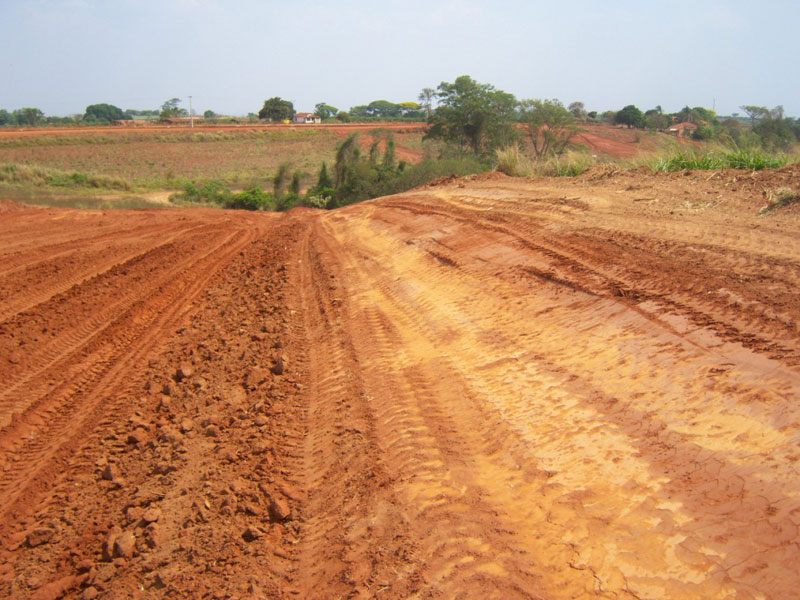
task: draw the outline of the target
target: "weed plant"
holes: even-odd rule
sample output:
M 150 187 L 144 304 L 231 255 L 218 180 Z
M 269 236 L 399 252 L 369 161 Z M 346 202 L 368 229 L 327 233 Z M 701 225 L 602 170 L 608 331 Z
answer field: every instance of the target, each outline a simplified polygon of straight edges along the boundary
M 740 150 L 731 151 L 713 151 L 705 153 L 682 151 L 666 156 L 658 156 L 654 158 L 646 159 L 643 163 L 655 172 L 670 172 L 686 170 L 702 170 L 735 169 L 758 170 L 769 168 L 776 168 L 786 165 L 789 161 L 789 157 L 782 155 L 772 155 L 759 150 Z

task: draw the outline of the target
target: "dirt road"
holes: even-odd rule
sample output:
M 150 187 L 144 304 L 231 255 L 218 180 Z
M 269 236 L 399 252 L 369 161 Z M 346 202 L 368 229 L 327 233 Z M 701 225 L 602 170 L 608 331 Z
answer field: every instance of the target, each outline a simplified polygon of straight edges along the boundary
M 493 175 L 453 181 L 327 213 L 305 210 L 279 215 L 202 211 L 85 212 L 49 209 L 0 211 L 0 594 L 16 598 L 770 598 L 797 598 L 800 555 L 800 436 L 800 301 L 800 213 L 794 207 L 774 216 L 757 217 L 763 187 L 800 181 L 800 170 L 789 168 L 770 174 L 698 174 L 663 176 L 595 170 L 575 180 L 516 180 Z

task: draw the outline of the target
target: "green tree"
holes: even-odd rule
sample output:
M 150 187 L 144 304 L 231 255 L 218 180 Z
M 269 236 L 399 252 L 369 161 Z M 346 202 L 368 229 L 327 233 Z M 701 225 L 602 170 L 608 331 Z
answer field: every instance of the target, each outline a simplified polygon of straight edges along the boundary
M 782 106 L 778 106 L 773 109 L 766 112 L 751 129 L 759 137 L 762 147 L 770 151 L 787 151 L 798 142 L 798 130 L 795 122 L 791 119 L 784 117 L 784 110 Z
M 13 117 L 11 113 L 4 109 L 0 109 L 0 126 L 13 124 Z
M 329 174 L 327 167 L 326 162 L 323 162 L 318 175 L 317 185 L 316 187 L 320 189 L 331 188 L 333 187 L 334 183 Z
M 671 122 L 671 120 L 669 116 L 663 114 L 663 108 L 659 105 L 654 108 L 649 110 L 644 113 L 645 127 L 651 130 L 662 130 L 667 129 Z
M 396 152 L 394 138 L 390 136 L 386 139 L 384 155 L 381 166 L 384 171 L 393 170 L 396 166 Z
M 421 119 L 426 117 L 423 113 L 422 107 L 419 103 L 411 101 L 407 101 L 396 104 L 400 109 L 402 118 L 415 119 Z
M 584 103 L 580 101 L 576 101 L 571 103 L 570 102 L 568 109 L 570 113 L 572 113 L 575 119 L 582 121 L 586 121 L 587 114 Z
M 179 117 L 188 114 L 186 109 L 180 108 L 179 105 L 181 101 L 179 98 L 173 98 L 164 102 L 161 107 L 161 111 L 159 115 L 160 119 L 169 119 Z
M 766 107 L 753 105 L 744 105 L 739 107 L 747 114 L 751 121 L 751 127 L 754 127 L 757 120 L 764 117 L 769 115 L 769 111 Z
M 679 122 L 688 122 L 700 125 L 705 123 L 706 124 L 717 125 L 717 120 L 716 113 L 712 110 L 699 106 L 691 108 L 686 105 L 682 110 L 675 114 L 675 116 Z
M 100 103 L 87 106 L 82 119 L 87 122 L 109 122 L 117 120 L 130 120 L 131 117 L 116 106 L 104 103 Z
M 259 119 L 268 119 L 272 122 L 292 119 L 295 113 L 294 107 L 291 101 L 281 99 L 280 97 L 273 97 L 265 101 L 263 106 L 258 113 Z
M 280 164 L 277 172 L 273 177 L 273 195 L 276 201 L 280 201 L 282 199 L 286 185 L 289 180 L 290 163 L 283 163 Z
M 206 119 L 213 119 L 217 117 L 218 115 L 212 110 L 207 110 L 203 113 L 203 117 Z
M 430 119 L 433 110 L 432 105 L 433 101 L 436 96 L 436 90 L 427 87 L 422 89 L 418 97 L 419 102 L 424 110 L 426 118 Z
M 482 84 L 465 75 L 457 78 L 454 83 L 442 82 L 438 87 L 437 96 L 439 103 L 429 119 L 431 127 L 425 137 L 427 139 L 442 139 L 457 146 L 461 149 L 468 149 L 477 155 L 488 154 L 495 148 L 509 143 L 516 138 L 515 127 L 517 100 L 513 95 L 496 89 L 491 84 Z
M 371 117 L 382 118 L 394 118 L 399 116 L 401 112 L 401 108 L 397 104 L 384 100 L 377 100 L 370 103 L 367 108 L 368 112 Z
M 24 126 L 35 126 L 41 124 L 44 119 L 44 114 L 39 108 L 26 107 L 15 110 L 13 114 L 16 124 Z
M 155 117 L 159 116 L 160 112 L 159 110 L 145 110 L 129 109 L 125 109 L 125 114 L 131 117 L 139 116 L 148 117 Z
M 334 107 L 323 102 L 322 102 L 315 105 L 315 112 L 323 121 L 328 120 L 336 116 L 338 112 L 338 108 Z
M 627 125 L 629 127 L 643 128 L 645 125 L 645 121 L 643 112 L 634 105 L 627 105 L 615 114 L 614 119 L 614 123 L 617 124 Z
M 536 99 L 521 101 L 521 113 L 522 121 L 527 124 L 528 135 L 537 158 L 542 158 L 563 152 L 577 131 L 574 121 L 574 113 L 563 106 L 559 100 L 541 100 Z

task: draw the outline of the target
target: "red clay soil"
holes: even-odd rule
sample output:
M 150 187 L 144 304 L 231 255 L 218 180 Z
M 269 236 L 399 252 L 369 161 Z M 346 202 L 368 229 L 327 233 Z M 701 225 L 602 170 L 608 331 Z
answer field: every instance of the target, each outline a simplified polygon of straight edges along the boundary
M 764 187 L 800 184 L 800 170 L 655 175 L 596 168 L 577 179 L 523 180 L 494 175 L 444 181 L 418 190 L 329 212 L 295 210 L 283 215 L 201 210 L 99 211 L 24 208 L 0 211 L 0 596 L 19 599 L 94 598 L 664 598 L 795 598 L 800 584 L 800 404 L 800 211 L 793 207 L 760 217 Z

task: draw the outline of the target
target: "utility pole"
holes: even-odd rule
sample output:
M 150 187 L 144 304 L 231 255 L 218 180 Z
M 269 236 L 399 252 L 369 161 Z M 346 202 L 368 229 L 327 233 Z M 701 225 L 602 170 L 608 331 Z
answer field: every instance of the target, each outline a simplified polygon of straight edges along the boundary
M 192 106 L 192 97 L 193 96 L 189 95 L 190 109 L 190 125 L 192 129 L 193 127 L 193 115 L 194 117 Z

